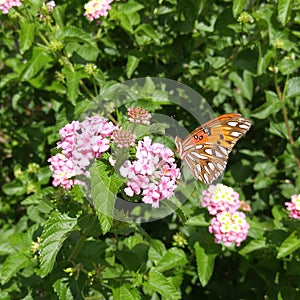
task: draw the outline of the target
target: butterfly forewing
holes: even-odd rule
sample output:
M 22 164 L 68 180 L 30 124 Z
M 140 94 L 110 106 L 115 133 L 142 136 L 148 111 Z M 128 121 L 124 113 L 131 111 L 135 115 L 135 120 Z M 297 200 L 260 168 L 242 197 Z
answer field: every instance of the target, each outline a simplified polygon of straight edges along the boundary
M 251 126 L 251 122 L 237 113 L 231 113 L 227 114 L 224 114 L 208 122 L 197 128 L 192 132 L 183 140 L 178 137 L 175 138 L 175 142 L 177 147 L 177 152 L 180 158 L 186 162 L 192 173 L 196 178 L 207 184 L 209 184 L 221 175 L 225 168 L 228 160 L 228 156 L 236 142 L 248 131 Z

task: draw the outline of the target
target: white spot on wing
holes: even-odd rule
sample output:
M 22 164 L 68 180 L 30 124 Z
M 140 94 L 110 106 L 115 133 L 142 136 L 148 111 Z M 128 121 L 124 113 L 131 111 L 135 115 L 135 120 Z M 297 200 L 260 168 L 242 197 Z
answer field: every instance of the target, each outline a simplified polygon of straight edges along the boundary
M 204 150 L 207 154 L 212 155 L 212 149 L 209 148 Z
M 235 137 L 238 137 L 243 133 L 234 131 L 230 134 Z
M 208 162 L 208 165 L 213 172 L 215 168 L 215 167 L 213 163 L 212 162 Z
M 226 156 L 228 153 L 227 149 L 221 146 L 219 146 L 218 149 L 222 151 L 220 152 L 223 152 Z
M 202 172 L 201 167 L 201 165 L 200 164 L 196 164 L 196 167 L 200 173 Z
M 235 122 L 231 121 L 227 123 L 228 125 L 232 127 L 236 127 L 238 123 L 239 122 Z
M 248 130 L 250 126 L 246 123 L 242 124 L 241 124 L 238 126 L 242 129 Z
M 204 167 L 204 168 L 207 173 L 210 174 L 210 170 L 209 169 L 205 164 Z
M 218 157 L 222 158 L 223 156 L 219 151 L 215 151 L 215 155 Z
M 187 156 L 190 160 L 195 161 L 195 159 L 191 154 L 193 153 L 189 154 L 188 152 Z
M 189 153 L 197 158 L 202 159 L 207 159 L 207 157 L 202 155 L 197 152 L 194 151 L 192 152 Z M 194 158 L 193 160 L 195 160 Z
M 198 150 L 203 148 L 203 145 L 196 145 L 195 149 L 196 148 Z
M 209 179 L 207 175 L 208 174 L 205 174 L 203 175 L 205 183 L 209 184 Z

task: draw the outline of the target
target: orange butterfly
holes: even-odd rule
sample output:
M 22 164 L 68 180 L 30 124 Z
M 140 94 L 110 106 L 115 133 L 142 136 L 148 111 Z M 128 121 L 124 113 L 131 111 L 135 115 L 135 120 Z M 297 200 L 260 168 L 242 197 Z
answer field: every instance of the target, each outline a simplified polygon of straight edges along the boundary
M 186 162 L 193 175 L 204 183 L 209 184 L 219 177 L 224 170 L 227 163 L 229 154 L 236 143 L 250 128 L 251 124 L 250 120 L 237 113 L 228 113 L 215 118 L 198 127 L 186 137 L 182 140 L 177 136 L 175 137 L 176 151 L 180 158 Z

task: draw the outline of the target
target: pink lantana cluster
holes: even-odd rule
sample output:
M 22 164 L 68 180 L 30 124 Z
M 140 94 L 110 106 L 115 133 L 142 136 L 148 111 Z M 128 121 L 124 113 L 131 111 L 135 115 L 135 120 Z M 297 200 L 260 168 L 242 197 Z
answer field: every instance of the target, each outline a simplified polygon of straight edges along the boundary
M 110 3 L 114 1 L 112 0 L 92 0 L 90 1 L 84 5 L 85 12 L 84 15 L 85 16 L 91 21 L 95 20 L 93 19 L 97 19 L 101 16 L 106 17 L 108 14 L 108 10 L 112 9 L 111 8 Z
M 290 218 L 300 219 L 300 194 L 296 194 L 291 196 L 291 201 L 285 203 L 286 206 L 288 211 L 290 212 L 289 215 Z
M 224 243 L 225 246 L 231 246 L 233 242 L 237 247 L 246 239 L 249 228 L 249 224 L 247 223 L 245 213 L 237 211 L 244 206 L 243 202 L 239 200 L 239 194 L 233 190 L 233 189 L 222 184 L 218 184 L 216 185 L 211 185 L 208 189 L 203 191 L 202 196 L 202 206 L 207 208 L 210 214 L 214 216 L 209 227 L 209 232 L 214 234 L 216 243 Z
M 163 199 L 169 199 L 174 194 L 174 190 L 176 187 L 176 181 L 180 176 L 180 170 L 174 162 L 175 160 L 173 151 L 159 143 L 152 143 L 151 138 L 146 136 L 143 141 L 139 141 L 136 150 L 136 157 L 137 159 L 132 162 L 127 160 L 120 169 L 120 175 L 128 179 L 127 186 L 124 190 L 127 195 L 131 197 L 135 194 L 137 195 L 142 194 L 142 202 L 153 205 L 151 207 L 159 207 L 159 202 Z
M 110 138 L 112 134 L 117 127 L 103 118 L 95 115 L 94 117 L 86 118 L 83 122 L 73 121 L 62 128 L 59 132 L 62 140 L 57 143 L 57 148 L 63 152 L 50 157 L 48 161 L 51 163 L 50 169 L 54 172 L 53 177 L 53 186 L 61 186 L 66 189 L 70 189 L 76 184 L 82 183 L 74 178 L 76 175 L 83 175 L 88 176 L 89 174 L 87 168 L 90 164 L 91 160 L 95 158 L 101 158 L 103 152 L 107 151 L 109 148 Z
M 1 10 L 3 14 L 8 14 L 9 10 L 13 7 L 17 7 L 22 5 L 20 4 L 22 4 L 20 0 L 0 0 L 0 12 Z
M 208 189 L 203 191 L 202 195 L 202 199 L 201 203 L 203 207 L 207 207 L 208 210 L 211 215 L 216 215 L 218 212 L 223 211 L 234 212 L 239 209 L 240 205 L 239 194 L 230 187 L 220 184 L 215 185 L 210 185 Z

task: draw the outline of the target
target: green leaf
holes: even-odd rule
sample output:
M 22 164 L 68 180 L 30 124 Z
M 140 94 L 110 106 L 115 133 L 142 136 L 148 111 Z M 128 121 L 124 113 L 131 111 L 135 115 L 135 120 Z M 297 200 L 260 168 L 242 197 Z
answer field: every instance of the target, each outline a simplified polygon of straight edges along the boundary
M 292 0 L 279 0 L 278 3 L 278 18 L 279 20 L 282 24 L 284 26 L 286 25 L 290 17 L 291 12 L 294 1 Z
M 290 98 L 299 96 L 300 94 L 300 77 L 293 77 L 295 78 L 290 78 L 287 83 L 286 88 L 286 92 L 285 94 L 286 98 Z
M 11 278 L 17 274 L 17 272 L 24 268 L 25 268 L 31 264 L 31 258 L 27 256 L 22 253 L 14 253 L 10 255 L 9 255 L 4 262 L 1 271 L 1 284 L 3 285 L 7 283 Z
M 185 253 L 182 249 L 177 248 L 173 247 L 175 248 L 170 248 L 163 256 L 156 266 L 156 270 L 162 272 L 169 270 L 178 266 L 181 266 L 186 264 L 187 263 L 187 259 Z
M 262 249 L 267 247 L 266 239 L 265 237 L 261 237 L 261 238 L 253 240 L 250 242 L 241 250 L 238 252 L 242 255 L 245 255 L 254 251 Z
M 120 6 L 120 10 L 125 14 L 132 14 L 143 9 L 144 7 L 143 5 L 135 1 L 131 1 L 131 0 L 125 3 L 122 3 Z
M 26 22 L 21 22 L 20 25 L 21 30 L 20 31 L 20 51 L 22 54 L 31 47 L 32 43 L 33 43 L 36 25 L 37 24 L 35 24 L 31 22 L 30 23 Z
M 186 225 L 193 226 L 208 226 L 210 224 L 206 219 L 205 221 L 205 216 L 202 214 L 198 214 L 200 215 L 190 217 L 187 221 L 186 224 Z
M 246 0 L 234 0 L 233 2 L 232 13 L 233 11 L 233 15 L 236 19 L 237 17 L 241 12 L 244 8 L 246 3 Z
M 28 61 L 24 69 L 23 73 L 21 77 L 22 80 L 27 81 L 34 77 L 37 73 L 43 69 L 47 64 L 53 60 L 52 56 L 46 52 L 44 48 L 36 47 L 34 47 L 33 50 L 31 59 Z
M 67 84 L 67 93 L 68 99 L 74 106 L 76 103 L 76 99 L 78 98 L 79 94 L 79 83 L 82 78 L 86 75 L 82 73 L 75 70 L 72 70 L 67 67 L 64 67 L 62 71 L 64 72 L 62 73 L 66 76 Z
M 16 196 L 24 195 L 26 193 L 26 189 L 27 189 L 25 184 L 21 182 L 17 181 L 11 181 L 13 182 L 9 182 L 2 185 L 2 189 L 5 194 L 11 196 L 15 195 Z
M 252 76 L 250 72 L 248 71 L 244 71 L 243 77 L 243 81 L 236 72 L 232 72 L 229 77 L 241 91 L 242 95 L 247 99 L 250 100 L 252 99 L 253 89 L 253 85 Z
M 150 271 L 149 273 L 148 284 L 152 289 L 160 294 L 167 299 L 173 299 L 171 300 L 181 299 L 181 295 L 179 291 L 175 288 L 171 281 L 161 273 L 156 271 Z
M 271 60 L 276 57 L 276 51 L 274 48 L 270 49 L 263 55 L 260 46 L 259 48 L 259 58 L 257 64 L 257 75 L 261 75 L 264 74 L 265 70 L 267 69 L 270 64 Z
M 126 70 L 126 74 L 128 78 L 132 78 L 131 77 L 133 73 L 136 69 L 138 66 L 141 59 L 142 58 L 135 57 L 137 56 L 129 55 L 127 59 Z
M 288 236 L 281 245 L 278 251 L 277 258 L 279 259 L 284 257 L 290 254 L 299 248 L 300 248 L 300 239 L 297 233 L 295 232 L 294 232 Z
M 86 31 L 74 26 L 64 26 L 60 31 L 60 38 L 66 40 L 64 41 L 69 41 L 73 42 L 75 41 L 87 44 L 91 47 L 98 48 L 97 45 L 97 44 L 91 35 L 86 32 Z
M 141 299 L 141 296 L 139 294 L 138 290 L 130 285 L 131 284 L 126 283 L 116 288 L 113 288 L 113 299 L 116 300 L 136 300 Z
M 107 169 L 110 167 L 101 161 L 98 161 L 97 164 L 94 164 L 90 171 L 91 177 L 91 191 L 94 203 L 94 206 L 97 214 L 104 234 L 108 232 L 112 224 L 112 220 L 114 215 L 114 205 L 117 193 L 120 187 L 123 183 L 123 181 L 116 172 Z
M 164 243 L 159 240 L 151 240 L 151 244 L 149 250 L 148 256 L 150 260 L 154 261 L 156 263 L 161 259 L 166 252 L 166 249 Z
M 53 285 L 54 290 L 60 300 L 70 300 L 74 299 L 70 288 L 68 283 L 68 279 L 66 278 L 61 278 L 57 280 L 56 280 Z
M 205 287 L 209 281 L 213 273 L 215 259 L 217 255 L 215 254 L 209 254 L 205 253 L 205 250 L 200 246 L 198 242 L 194 243 L 194 247 L 196 255 L 196 259 L 198 275 L 200 281 L 203 287 Z
M 259 119 L 265 119 L 271 115 L 272 113 L 273 115 L 276 114 L 282 107 L 283 103 L 279 101 L 278 97 L 277 96 L 274 92 L 270 91 L 267 91 L 265 92 L 266 96 L 266 102 L 262 105 L 257 108 L 253 111 L 252 116 Z
M 54 211 L 50 216 L 44 227 L 41 237 L 41 249 L 40 253 L 41 269 L 41 276 L 44 277 L 52 271 L 55 260 L 58 253 L 63 244 L 64 241 L 68 238 L 69 234 L 73 231 L 77 223 L 77 218 L 71 218 L 64 214 L 59 213 L 58 211 Z

